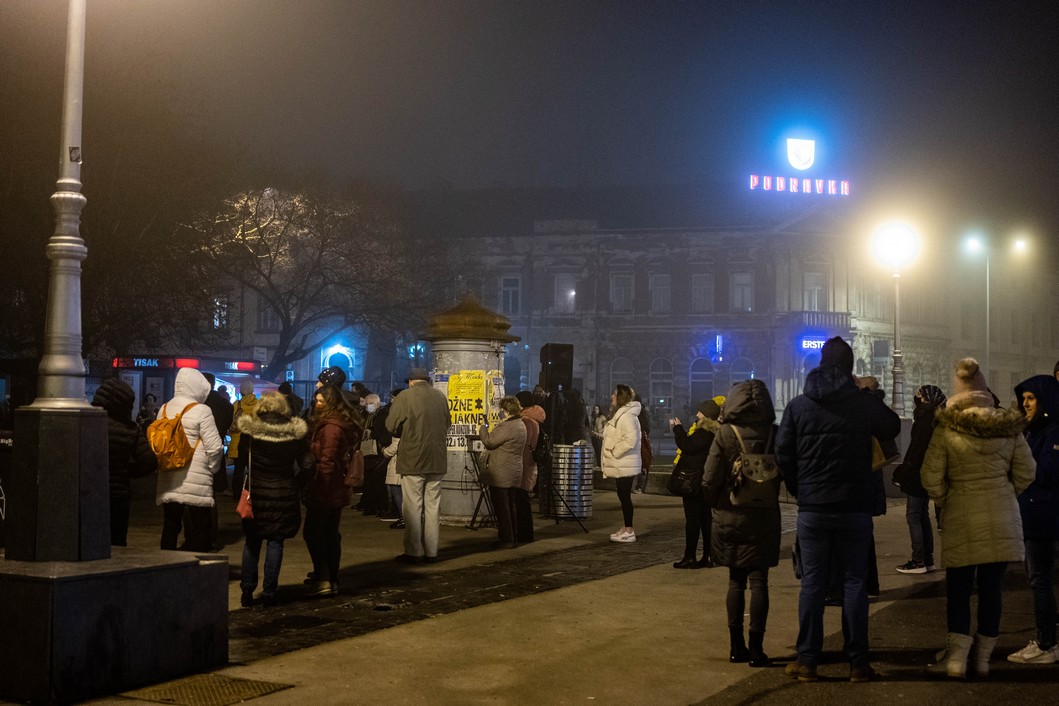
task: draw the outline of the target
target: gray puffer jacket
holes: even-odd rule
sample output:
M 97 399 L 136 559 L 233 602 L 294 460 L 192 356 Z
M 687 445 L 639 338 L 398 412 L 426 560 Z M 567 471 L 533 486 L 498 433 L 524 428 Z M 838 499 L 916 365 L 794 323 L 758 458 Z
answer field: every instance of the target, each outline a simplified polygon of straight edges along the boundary
M 779 561 L 781 526 L 779 508 L 738 508 L 731 505 L 729 480 L 732 464 L 742 449 L 733 427 L 737 426 L 749 453 L 764 453 L 770 434 L 775 437 L 775 414 L 773 402 L 765 384 L 758 379 L 739 383 L 732 388 L 724 404 L 723 420 L 706 461 L 703 485 L 706 501 L 713 509 L 710 556 L 716 564 L 736 568 L 760 568 L 776 566 Z
M 922 485 L 942 511 L 944 539 L 941 555 L 941 566 L 949 568 L 997 562 L 1021 561 L 1024 557 L 1022 526 L 1017 497 L 1034 479 L 1035 465 L 1031 452 L 1022 434 L 1025 419 L 1016 411 L 994 408 L 992 396 L 985 392 L 964 392 L 949 398 L 946 408 L 938 411 L 936 416 L 937 426 L 928 447 L 921 471 Z
M 502 488 L 520 487 L 523 471 L 523 451 L 526 446 L 527 430 L 520 416 L 505 419 L 490 432 L 483 424 L 479 433 L 483 444 L 487 451 L 483 456 L 485 467 L 484 481 L 487 485 Z

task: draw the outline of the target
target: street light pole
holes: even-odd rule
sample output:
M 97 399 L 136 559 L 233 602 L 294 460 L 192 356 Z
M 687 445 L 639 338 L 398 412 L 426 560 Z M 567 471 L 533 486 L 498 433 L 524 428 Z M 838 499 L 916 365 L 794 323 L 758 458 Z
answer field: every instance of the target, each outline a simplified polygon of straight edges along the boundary
M 900 291 L 899 287 L 900 275 L 896 270 L 893 274 L 894 288 L 894 344 L 892 378 L 892 409 L 899 415 L 903 415 L 905 410 L 903 393 L 904 379 L 903 356 L 900 335 Z
M 988 380 L 991 374 L 990 361 L 991 332 L 990 327 L 990 253 L 987 252 L 985 259 L 985 296 L 986 300 L 985 319 L 985 374 Z

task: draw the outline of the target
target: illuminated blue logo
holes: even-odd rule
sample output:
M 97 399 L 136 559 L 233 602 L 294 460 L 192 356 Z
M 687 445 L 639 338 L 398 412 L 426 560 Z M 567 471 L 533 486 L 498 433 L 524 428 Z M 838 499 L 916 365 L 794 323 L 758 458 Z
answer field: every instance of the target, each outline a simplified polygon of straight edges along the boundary
M 795 169 L 802 171 L 809 169 L 814 164 L 815 158 L 815 141 L 806 139 L 787 138 L 787 156 L 789 164 Z

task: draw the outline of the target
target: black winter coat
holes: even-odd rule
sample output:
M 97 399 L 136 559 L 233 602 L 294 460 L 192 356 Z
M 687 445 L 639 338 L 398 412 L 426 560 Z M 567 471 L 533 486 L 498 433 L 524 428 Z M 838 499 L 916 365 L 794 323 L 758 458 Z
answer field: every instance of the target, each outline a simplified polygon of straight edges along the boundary
M 734 568 L 764 568 L 778 565 L 781 534 L 780 508 L 755 508 L 733 507 L 730 501 L 730 477 L 732 465 L 741 448 L 732 426 L 737 426 L 749 453 L 763 453 L 774 426 L 775 414 L 773 402 L 765 384 L 759 380 L 750 380 L 734 385 L 725 402 L 723 422 L 718 430 L 706 461 L 703 485 L 706 502 L 713 508 L 710 557 L 717 564 Z
M 716 432 L 720 425 L 714 420 L 707 419 L 703 422 L 697 423 L 695 431 L 689 434 L 680 424 L 675 425 L 672 429 L 676 445 L 680 452 L 679 458 L 674 466 L 674 470 L 681 469 L 690 469 L 702 473 L 712 446 Z M 689 497 L 702 500 L 701 483 L 696 494 Z
M 905 474 L 901 484 L 901 490 L 908 495 L 925 499 L 928 495 L 921 482 L 921 469 L 926 452 L 934 432 L 936 406 L 917 401 L 913 414 L 913 422 L 910 434 L 910 441 L 901 466 L 905 466 Z
M 776 454 L 787 488 L 797 499 L 800 510 L 820 512 L 846 512 L 873 513 L 875 481 L 871 467 L 872 449 L 871 436 L 882 442 L 894 439 L 900 431 L 900 418 L 874 395 L 862 393 L 856 386 L 852 376 L 833 366 L 822 366 L 812 370 L 807 377 L 804 394 L 797 396 L 785 409 L 776 440 Z
M 1020 411 L 1025 412 L 1022 401 L 1022 392 L 1032 392 L 1037 400 L 1037 413 L 1027 426 L 1025 437 L 1036 463 L 1035 480 L 1018 498 L 1025 537 L 1041 539 L 1059 539 L 1059 384 L 1050 375 L 1036 375 L 1015 386 Z
M 308 427 L 304 420 L 273 413 L 265 413 L 257 415 L 242 415 L 237 422 L 240 433 L 239 458 L 250 458 L 247 469 L 255 518 L 242 521 L 244 534 L 269 539 L 286 539 L 296 535 L 301 525 L 300 496 L 297 479 L 300 472 L 308 473 L 313 465 L 313 457 L 309 450 Z
M 111 498 L 129 498 L 131 493 L 131 478 L 140 478 L 153 473 L 157 467 L 157 459 L 150 447 L 145 434 L 132 420 L 122 421 L 108 416 L 109 492 Z

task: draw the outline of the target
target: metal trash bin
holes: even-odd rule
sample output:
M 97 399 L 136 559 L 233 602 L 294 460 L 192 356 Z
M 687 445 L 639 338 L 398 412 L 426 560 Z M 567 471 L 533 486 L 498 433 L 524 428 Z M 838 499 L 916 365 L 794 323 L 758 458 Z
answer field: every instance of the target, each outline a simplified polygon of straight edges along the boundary
M 552 465 L 550 477 L 546 477 L 547 482 L 541 484 L 539 497 L 541 514 L 561 518 L 591 519 L 592 507 L 594 452 L 590 444 L 571 445 L 555 444 L 552 448 Z

